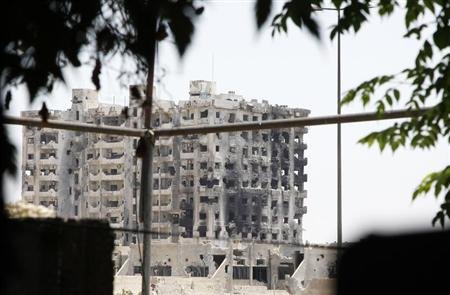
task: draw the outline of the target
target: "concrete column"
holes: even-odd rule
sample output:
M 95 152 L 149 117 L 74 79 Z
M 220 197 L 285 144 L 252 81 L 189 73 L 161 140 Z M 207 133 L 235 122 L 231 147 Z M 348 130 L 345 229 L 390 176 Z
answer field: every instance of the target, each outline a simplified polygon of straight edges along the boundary
M 214 225 L 215 216 L 213 208 L 210 204 L 208 207 L 207 222 L 207 236 L 209 239 L 213 239 L 215 238 Z
M 233 243 L 230 237 L 229 242 L 229 250 L 227 259 L 228 261 L 228 277 L 227 292 L 230 293 L 233 291 Z
M 254 242 L 250 243 L 248 250 L 249 268 L 249 285 L 253 285 L 253 243 Z

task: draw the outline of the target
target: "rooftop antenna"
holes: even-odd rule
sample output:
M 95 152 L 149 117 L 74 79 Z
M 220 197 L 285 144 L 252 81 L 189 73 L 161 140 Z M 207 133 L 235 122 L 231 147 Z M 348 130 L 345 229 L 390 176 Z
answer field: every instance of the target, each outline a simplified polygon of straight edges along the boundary
M 214 82 L 214 53 L 212 53 L 211 60 L 211 82 Z

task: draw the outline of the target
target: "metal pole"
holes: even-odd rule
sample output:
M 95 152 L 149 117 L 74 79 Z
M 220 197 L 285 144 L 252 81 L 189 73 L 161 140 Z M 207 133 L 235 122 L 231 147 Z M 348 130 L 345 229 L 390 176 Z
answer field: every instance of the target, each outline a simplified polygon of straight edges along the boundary
M 417 110 L 410 110 L 406 109 L 391 111 L 387 111 L 382 114 L 378 114 L 377 112 L 371 112 L 350 114 L 326 116 L 309 117 L 305 117 L 290 119 L 271 120 L 258 122 L 242 123 L 202 126 L 176 127 L 168 129 L 161 129 L 153 130 L 155 137 L 166 136 L 172 136 L 192 134 L 202 134 L 251 130 L 260 130 L 280 128 L 314 126 L 335 124 L 342 123 L 350 123 L 372 121 L 394 119 L 415 117 L 423 115 L 431 108 L 424 108 Z
M 74 122 L 58 120 L 54 120 L 50 119 L 45 122 L 40 118 L 19 117 L 9 116 L 4 116 L 4 123 L 6 124 L 45 128 L 66 130 L 87 132 L 92 133 L 98 133 L 116 135 L 135 137 L 143 137 L 146 133 L 150 133 L 153 138 L 153 131 L 133 128 L 129 128 L 116 126 L 110 126 L 98 125 L 86 123 Z
M 127 128 L 108 126 L 99 126 L 92 124 L 67 122 L 58 120 L 49 120 L 45 122 L 38 118 L 25 118 L 10 116 L 4 116 L 4 124 L 39 127 L 44 128 L 67 130 L 79 131 L 136 137 L 144 137 L 148 134 L 151 140 L 161 136 L 172 136 L 194 134 L 201 134 L 253 130 L 261 130 L 279 128 L 314 126 L 349 123 L 363 122 L 394 119 L 417 117 L 424 114 L 432 108 L 423 108 L 415 110 L 403 109 L 391 111 L 387 111 L 382 114 L 375 112 L 370 112 L 339 115 L 310 117 L 306 117 L 291 119 L 271 120 L 259 122 L 227 124 L 220 124 L 216 125 L 195 127 L 191 126 L 187 127 L 177 127 L 169 129 L 159 129 L 155 130 Z
M 141 188 L 141 205 L 142 211 L 141 218 L 143 218 L 143 229 L 147 231 L 151 231 L 152 219 L 152 184 L 153 168 L 152 170 L 153 155 L 154 139 L 147 135 L 143 138 L 145 142 L 145 150 L 142 161 Z M 144 125 L 145 129 L 151 129 L 151 120 L 153 97 L 153 89 L 154 71 L 156 44 L 155 35 L 157 23 L 158 7 L 158 0 L 148 3 L 147 9 L 149 9 L 150 18 L 148 28 L 145 33 L 151 36 L 149 52 L 147 57 L 148 69 L 146 93 L 146 98 L 143 104 L 144 120 Z M 151 252 L 151 234 L 145 234 L 143 238 L 142 285 L 142 295 L 150 295 Z
M 340 247 L 342 246 L 342 174 L 341 151 L 341 125 L 339 122 L 337 125 L 337 246 Z M 337 114 L 341 116 L 341 34 L 338 30 L 337 39 Z M 339 6 L 337 10 L 338 25 L 340 21 L 340 10 Z

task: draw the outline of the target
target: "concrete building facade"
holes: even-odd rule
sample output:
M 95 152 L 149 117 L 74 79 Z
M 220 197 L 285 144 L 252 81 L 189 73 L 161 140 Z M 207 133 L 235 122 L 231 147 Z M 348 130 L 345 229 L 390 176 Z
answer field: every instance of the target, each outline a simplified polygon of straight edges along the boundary
M 227 239 L 254 240 L 282 243 L 302 243 L 302 217 L 306 213 L 304 184 L 307 179 L 304 168 L 307 163 L 304 152 L 307 147 L 303 140 L 307 128 L 286 128 L 281 129 L 167 137 L 158 138 L 155 145 L 153 171 L 153 222 L 154 238 L 176 243 L 179 238 L 199 240 Z M 107 218 L 113 227 L 137 227 L 137 216 L 139 200 L 140 162 L 135 155 L 138 139 L 126 137 L 37 128 L 23 128 L 23 186 L 22 197 L 25 201 L 55 208 L 59 216 L 79 218 Z M 181 126 L 195 126 L 271 120 L 303 117 L 309 114 L 308 110 L 270 104 L 266 101 L 246 100 L 235 93 L 216 94 L 214 82 L 198 80 L 190 83 L 189 99 L 176 102 L 168 100 L 156 99 L 153 106 L 152 123 L 153 128 L 171 128 Z M 99 103 L 96 90 L 74 89 L 71 108 L 66 111 L 51 111 L 50 117 L 55 119 L 134 128 L 143 128 L 143 117 L 140 106 L 145 95 L 145 87 L 131 85 L 128 114 L 124 115 L 123 106 Z M 120 245 L 136 244 L 136 235 L 118 233 L 116 242 Z M 27 117 L 39 116 L 34 110 L 21 113 Z

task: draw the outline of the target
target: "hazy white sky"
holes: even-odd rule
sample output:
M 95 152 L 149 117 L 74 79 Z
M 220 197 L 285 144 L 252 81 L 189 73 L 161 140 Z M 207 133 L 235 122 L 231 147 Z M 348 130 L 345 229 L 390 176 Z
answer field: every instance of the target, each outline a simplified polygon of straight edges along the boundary
M 194 41 L 184 58 L 180 61 L 172 44 L 165 42 L 160 47 L 158 62 L 161 83 L 157 84 L 160 97 L 176 100 L 187 99 L 189 80 L 212 78 L 212 58 L 214 54 L 214 78 L 221 92 L 233 90 L 249 99 L 266 99 L 273 104 L 283 104 L 310 109 L 311 116 L 335 114 L 336 110 L 336 46 L 328 38 L 328 28 L 336 20 L 336 13 L 329 11 L 320 12 L 322 26 L 324 30 L 323 40 L 319 41 L 291 26 L 288 34 L 271 38 L 269 28 L 257 33 L 254 23 L 252 1 L 207 1 L 205 11 L 198 23 Z M 343 239 L 350 242 L 371 231 L 388 231 L 430 228 L 431 220 L 440 203 L 432 196 L 411 202 L 411 192 L 426 173 L 443 168 L 450 160 L 450 146 L 443 141 L 434 150 L 416 151 L 402 148 L 393 155 L 391 151 L 380 153 L 377 148 L 370 148 L 357 144 L 357 140 L 369 132 L 389 126 L 394 121 L 343 124 Z M 412 63 L 418 47 L 416 42 L 403 39 L 404 29 L 403 14 L 397 14 L 387 19 L 374 18 L 356 35 L 351 34 L 342 37 L 342 90 L 347 90 L 368 78 L 380 74 L 398 72 Z M 305 201 L 309 211 L 304 217 L 304 239 L 313 242 L 332 242 L 336 240 L 336 126 L 311 127 L 306 135 L 308 164 L 306 168 L 308 197 Z M 69 82 L 67 87 L 59 85 L 52 96 L 45 99 L 50 109 L 64 109 L 69 107 L 71 88 L 93 88 L 90 78 L 90 68 L 64 72 Z M 124 103 L 128 90 L 120 87 L 113 69 L 119 66 L 113 61 L 110 68 L 104 68 L 101 76 L 102 88 L 100 96 L 104 102 Z M 15 92 L 11 114 L 18 115 L 21 110 L 38 108 L 42 99 L 32 106 L 27 105 L 23 90 Z M 14 180 L 9 181 L 7 191 L 10 200 L 20 200 L 20 175 Z M 10 127 L 11 135 L 19 150 L 18 156 L 20 165 L 21 127 Z M 359 103 L 343 108 L 343 113 L 370 111 L 370 107 L 363 109 Z M 161 76 L 163 67 L 166 75 Z

